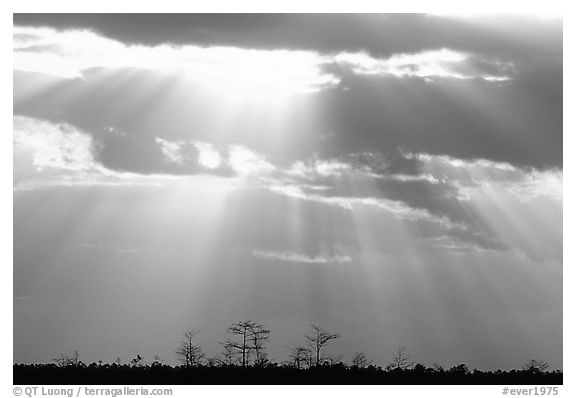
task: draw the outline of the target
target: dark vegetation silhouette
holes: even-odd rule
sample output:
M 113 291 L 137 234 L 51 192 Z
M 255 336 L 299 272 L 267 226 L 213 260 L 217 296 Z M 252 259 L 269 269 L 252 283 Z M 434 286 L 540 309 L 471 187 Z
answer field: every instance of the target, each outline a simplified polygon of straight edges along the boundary
M 152 360 L 146 361 L 140 354 L 124 364 L 119 357 L 111 364 L 101 362 L 86 364 L 80 360 L 78 350 L 69 356 L 62 354 L 47 364 L 14 364 L 13 384 L 44 384 L 48 385 L 65 384 L 437 384 L 528 384 L 557 385 L 563 383 L 563 374 L 560 370 L 548 371 L 549 364 L 543 360 L 529 359 L 520 369 L 487 371 L 470 370 L 464 363 L 447 368 L 435 363 L 431 367 L 412 361 L 405 346 L 400 346 L 392 353 L 390 362 L 383 368 L 374 364 L 363 351 L 353 354 L 350 364 L 345 363 L 341 356 L 331 356 L 326 352 L 328 344 L 341 336 L 316 325 L 311 325 L 311 332 L 305 336 L 306 345 L 291 346 L 287 361 L 278 364 L 268 357 L 266 345 L 270 338 L 270 331 L 261 324 L 248 320 L 234 323 L 227 330 L 228 338 L 222 342 L 221 356 L 208 357 L 195 340 L 198 330 L 186 330 L 175 352 L 181 365 L 174 366 L 166 365 L 158 355 L 154 355 Z

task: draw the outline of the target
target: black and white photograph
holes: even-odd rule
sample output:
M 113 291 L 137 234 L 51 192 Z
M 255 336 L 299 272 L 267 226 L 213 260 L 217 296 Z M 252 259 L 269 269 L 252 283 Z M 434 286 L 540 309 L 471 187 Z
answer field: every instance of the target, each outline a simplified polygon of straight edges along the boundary
M 563 328 L 563 16 L 558 14 L 342 13 L 13 13 L 13 24 L 13 226 L 12 282 L 13 288 L 13 385 L 45 385 L 49 395 L 63 395 L 57 385 L 483 385 L 530 386 L 532 395 L 556 395 L 564 379 Z

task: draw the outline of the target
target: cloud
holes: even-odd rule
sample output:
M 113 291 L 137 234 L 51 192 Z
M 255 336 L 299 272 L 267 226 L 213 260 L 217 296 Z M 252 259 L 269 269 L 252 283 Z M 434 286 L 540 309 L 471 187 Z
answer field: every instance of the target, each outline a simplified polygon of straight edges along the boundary
M 238 145 L 234 145 L 230 147 L 228 161 L 232 169 L 241 176 L 258 175 L 271 173 L 275 170 L 274 166 L 266 160 L 264 156 L 253 151 L 252 151 L 244 146 Z
M 196 142 L 195 145 L 199 153 L 198 156 L 198 163 L 203 166 L 209 169 L 217 169 L 221 165 L 222 161 L 220 153 L 215 149 L 213 145 L 208 143 L 202 142 Z
M 466 229 L 465 225 L 456 223 L 445 216 L 431 214 L 427 209 L 411 207 L 401 200 L 392 200 L 378 196 L 366 196 L 362 197 L 354 196 L 331 196 L 324 194 L 329 189 L 323 186 L 319 189 L 313 186 L 301 185 L 272 185 L 269 189 L 273 192 L 295 198 L 329 205 L 338 206 L 345 209 L 353 210 L 359 206 L 365 206 L 385 211 L 400 220 L 421 221 L 425 221 L 439 225 L 443 228 L 448 229 Z
M 13 134 L 14 156 L 14 191 L 26 191 L 57 186 L 90 186 L 94 185 L 111 186 L 140 185 L 157 185 L 161 182 L 155 178 L 142 178 L 141 175 L 112 170 L 106 167 L 99 161 L 98 152 L 101 148 L 99 144 L 92 135 L 76 127 L 66 123 L 56 123 L 39 119 L 21 116 L 15 116 L 13 121 L 14 127 Z
M 324 160 L 340 155 L 378 150 L 388 157 L 403 146 L 417 152 L 471 159 L 479 158 L 542 169 L 562 166 L 562 71 L 561 26 L 528 18 L 496 18 L 492 25 L 424 16 L 204 16 L 109 16 L 110 20 L 127 21 L 122 27 L 100 17 L 74 16 L 76 29 L 63 22 L 68 16 L 15 16 L 14 88 L 15 113 L 67 122 L 97 136 L 105 126 L 114 125 L 145 140 L 151 158 L 164 157 L 155 148 L 155 136 L 168 140 L 232 144 L 226 139 L 287 163 L 316 154 Z M 319 39 L 327 30 L 346 27 L 351 36 Z M 54 28 L 22 26 L 18 21 L 44 20 Z M 307 30 L 308 35 L 283 46 L 281 31 L 292 38 Z M 67 79 L 55 79 L 44 73 L 57 73 L 60 67 Z M 267 45 L 262 45 L 253 29 L 261 29 Z M 159 36 L 144 41 L 152 25 Z M 159 33 L 155 20 L 167 20 Z M 302 27 L 302 31 L 288 32 L 289 25 Z M 293 95 L 311 91 L 314 95 Z M 288 145 L 278 145 L 283 139 Z
M 341 79 L 329 70 L 331 66 L 338 65 L 348 67 L 358 75 L 386 75 L 401 77 L 473 79 L 477 78 L 489 81 L 502 81 L 510 79 L 509 73 L 513 66 L 512 62 L 501 62 L 478 55 L 444 48 L 408 54 L 403 53 L 395 54 L 386 59 L 374 58 L 364 52 L 345 52 L 333 54 L 321 54 L 311 51 L 275 50 L 264 50 L 236 47 L 202 47 L 191 45 L 181 45 L 177 46 L 165 44 L 155 46 L 127 45 L 86 30 L 73 30 L 59 31 L 54 29 L 16 26 L 14 30 L 14 68 L 18 70 L 51 74 L 67 78 L 81 78 L 86 70 L 97 68 L 132 68 L 183 73 L 188 79 L 205 84 L 224 86 L 227 90 L 240 89 L 247 91 L 259 89 L 299 92 L 312 92 L 337 86 Z
M 292 165 L 286 172 L 288 174 L 293 176 L 306 178 L 325 177 L 340 177 L 343 173 L 351 170 L 351 166 L 350 164 L 333 159 L 316 159 L 310 162 L 296 161 Z
M 407 154 L 408 157 L 413 157 L 421 161 L 423 170 L 434 175 L 457 188 L 461 198 L 467 199 L 474 190 L 496 190 L 515 195 L 520 201 L 527 201 L 541 197 L 562 201 L 563 189 L 563 171 L 555 168 L 544 170 L 526 167 L 522 168 L 503 162 L 496 162 L 485 159 L 463 160 L 444 155 L 416 154 Z
M 217 174 L 246 177 L 251 176 L 261 176 L 276 172 L 276 167 L 269 163 L 264 156 L 242 145 L 224 145 L 219 149 L 212 144 L 207 142 L 189 140 L 171 141 L 157 137 L 155 140 L 158 144 L 166 161 L 170 163 L 189 168 L 199 171 L 198 168 L 209 174 Z
M 160 146 L 161 151 L 168 161 L 181 164 L 185 162 L 185 157 L 182 152 L 183 152 L 183 146 L 186 144 L 182 142 L 173 142 L 160 138 L 156 138 L 156 141 Z
M 165 43 L 177 45 L 195 43 L 200 46 L 222 46 L 245 47 L 247 43 L 257 49 L 291 49 L 309 50 L 321 53 L 356 52 L 365 51 L 374 57 L 385 58 L 400 52 L 415 53 L 445 47 L 467 50 L 484 54 L 524 56 L 528 54 L 535 56 L 562 54 L 562 20 L 549 20 L 545 22 L 537 15 L 476 15 L 473 19 L 452 18 L 422 14 L 246 14 L 14 14 L 14 25 L 49 26 L 60 29 L 73 29 L 82 26 L 104 36 L 124 43 L 153 46 Z
M 435 247 L 457 252 L 508 250 L 511 243 L 494 234 L 493 222 L 486 219 L 485 203 L 506 204 L 521 207 L 525 204 L 529 208 L 552 205 L 552 213 L 562 202 L 562 172 L 558 170 L 540 170 L 516 167 L 509 164 L 482 159 L 468 160 L 442 155 L 418 154 L 403 151 L 398 154 L 414 164 L 407 170 L 411 173 L 395 173 L 400 169 L 387 167 L 391 164 L 382 154 L 353 154 L 340 159 L 299 161 L 268 182 L 267 188 L 275 193 L 293 198 L 354 211 L 361 208 L 373 209 L 384 212 L 414 227 L 424 238 L 435 240 Z M 325 163 L 333 166 L 325 168 L 331 172 L 319 172 L 316 165 Z
M 322 253 L 314 256 L 310 256 L 305 254 L 289 251 L 273 251 L 255 250 L 251 253 L 254 257 L 262 260 L 271 261 L 277 260 L 287 262 L 314 264 L 341 263 L 347 263 L 353 261 L 348 255 L 330 255 L 326 253 Z
M 473 212 L 474 199 L 488 192 L 496 198 L 530 203 L 543 198 L 562 202 L 561 146 L 561 53 L 541 49 L 528 57 L 518 56 L 526 47 L 509 52 L 443 40 L 410 46 L 397 37 L 398 45 L 379 50 L 370 42 L 365 49 L 346 46 L 329 51 L 321 46 L 316 49 L 257 48 L 252 42 L 237 43 L 233 46 L 162 43 L 132 43 L 103 35 L 101 31 L 67 30 L 15 26 L 15 68 L 63 75 L 74 79 L 46 85 L 52 87 L 26 101 L 17 101 L 15 108 L 28 114 L 62 118 L 83 135 L 65 135 L 79 144 L 65 145 L 57 135 L 46 148 L 59 148 L 54 156 L 37 148 L 35 163 L 69 170 L 94 170 L 111 173 L 174 177 L 201 174 L 241 177 L 247 186 L 260 187 L 280 195 L 355 211 L 358 207 L 376 209 L 420 227 L 432 235 L 442 233 L 468 243 L 495 248 L 489 227 Z M 266 131 L 276 123 L 253 123 L 261 114 L 266 121 L 275 109 L 257 102 L 227 108 L 218 101 L 204 105 L 204 94 L 192 104 L 182 100 L 184 91 L 150 90 L 154 99 L 122 97 L 125 108 L 140 116 L 150 105 L 161 114 L 144 121 L 126 117 L 121 126 L 109 128 L 122 118 L 101 105 L 111 94 L 96 83 L 117 73 L 94 72 L 93 68 L 114 69 L 139 69 L 126 75 L 134 88 L 143 76 L 155 81 L 149 87 L 170 87 L 175 82 L 214 85 L 225 100 L 228 90 L 240 89 L 246 95 L 260 89 L 319 93 L 303 101 L 316 111 L 313 119 L 300 120 L 305 113 L 285 104 L 285 131 Z M 60 99 L 57 93 L 95 93 L 84 97 Z M 289 149 L 277 144 L 293 136 L 311 138 L 291 141 Z M 386 17 L 382 20 L 397 27 L 403 17 Z M 218 123 L 219 115 L 234 115 L 233 123 Z M 24 73 L 15 84 L 15 93 L 26 77 Z M 171 81 L 157 76 L 178 76 Z M 142 76 L 142 68 L 155 72 Z M 544 41 L 553 41 L 555 30 Z M 114 92 L 132 92 L 124 87 Z M 423 22 L 419 16 L 407 20 Z
M 24 191 L 59 186 L 89 186 L 93 185 L 110 186 L 142 185 L 151 186 L 161 185 L 175 177 L 202 174 L 209 174 L 221 176 L 232 176 L 237 174 L 230 166 L 223 167 L 219 163 L 219 154 L 209 143 L 199 142 L 171 141 L 158 138 L 153 140 L 138 139 L 113 127 L 108 127 L 99 135 L 90 134 L 72 125 L 17 115 L 14 119 L 13 141 L 14 145 L 14 191 Z
M 474 242 L 461 240 L 456 237 L 448 236 L 437 236 L 425 240 L 429 247 L 444 252 L 449 252 L 458 255 L 463 255 L 473 253 L 480 253 L 493 252 L 497 251 L 495 247 L 492 247 L 478 244 Z M 501 246 L 496 248 L 501 249 Z
M 153 139 L 139 138 L 110 127 L 103 133 L 95 137 L 69 125 L 16 116 L 14 138 L 16 159 L 24 152 L 29 157 L 32 166 L 27 171 L 21 167 L 26 162 L 16 161 L 15 182 L 19 190 L 52 185 L 83 185 L 96 183 L 110 185 L 141 183 L 159 184 L 163 178 L 203 174 L 243 178 L 246 186 L 261 187 L 274 193 L 298 199 L 352 210 L 362 207 L 371 208 L 388 213 L 399 220 L 433 225 L 446 233 L 456 234 L 463 239 L 482 240 L 482 245 L 493 247 L 488 231 L 482 226 L 470 211 L 468 202 L 482 192 L 492 192 L 497 195 L 514 195 L 519 201 L 531 201 L 538 197 L 562 201 L 562 172 L 558 170 L 540 170 L 515 167 L 508 163 L 479 159 L 471 160 L 455 158 L 447 155 L 434 155 L 403 150 L 391 156 L 376 152 L 367 152 L 326 159 L 318 158 L 299 160 L 287 166 L 274 165 L 264 155 L 242 145 L 215 146 L 209 142 L 190 140 L 173 141 L 157 137 Z M 57 170 L 56 174 L 39 173 L 44 169 Z
M 90 135 L 66 123 L 55 124 L 38 119 L 16 116 L 14 120 L 13 142 L 15 154 L 22 153 L 27 153 L 31 155 L 33 164 L 38 170 L 51 169 L 74 171 L 97 171 L 102 172 L 103 168 L 97 163 L 94 157 L 95 143 Z
M 208 142 L 195 140 L 171 140 L 158 137 L 139 136 L 138 134 L 118 134 L 102 133 L 97 136 L 98 148 L 96 156 L 103 166 L 111 170 L 142 175 L 163 175 L 167 177 L 190 176 L 201 174 L 229 177 L 237 176 L 243 173 L 232 166 L 231 161 L 228 157 L 227 148 L 220 149 Z M 259 165 L 250 164 L 255 168 Z M 246 153 L 251 153 L 247 148 Z
M 376 59 L 365 53 L 342 53 L 335 56 L 335 61 L 342 65 L 350 67 L 354 73 L 362 75 L 377 75 L 384 76 L 389 75 L 397 77 L 418 77 L 428 79 L 441 78 L 466 79 L 482 79 L 488 81 L 505 81 L 510 80 L 514 65 L 510 62 L 501 62 L 472 54 L 443 48 L 441 49 L 410 54 L 396 54 L 386 59 Z
M 53 123 L 31 118 L 16 116 L 14 138 L 16 154 L 25 151 L 31 153 L 33 165 L 36 169 L 34 177 L 38 180 L 38 171 L 47 168 L 67 172 L 51 176 L 40 182 L 23 184 L 27 178 L 16 172 L 19 189 L 44 186 L 59 185 L 108 184 L 117 185 L 133 182 L 139 178 L 149 176 L 154 184 L 161 180 L 161 175 L 191 175 L 202 173 L 245 177 L 252 184 L 263 186 L 273 192 L 296 198 L 352 209 L 356 206 L 367 206 L 377 208 L 393 214 L 400 219 L 411 220 L 421 219 L 453 228 L 459 227 L 443 215 L 434 215 L 424 208 L 411 207 L 402 197 L 392 199 L 385 197 L 385 192 L 369 192 L 342 190 L 337 183 L 344 178 L 379 179 L 384 177 L 376 173 L 367 165 L 361 165 L 335 159 L 317 159 L 311 162 L 300 161 L 285 169 L 273 165 L 261 154 L 239 145 L 231 145 L 218 151 L 210 143 L 194 141 L 174 141 L 158 138 L 152 141 L 136 140 L 133 136 L 112 128 L 95 140 L 88 134 L 70 125 Z M 392 173 L 388 178 L 395 178 Z M 407 177 L 398 176 L 400 180 Z M 294 179 L 288 182 L 285 178 Z
M 147 69 L 180 73 L 201 84 L 222 85 L 227 89 L 255 90 L 259 88 L 266 90 L 302 92 L 314 91 L 326 87 L 331 87 L 339 83 L 339 79 L 331 74 L 323 72 L 321 68 L 327 59 L 313 52 L 278 50 L 259 50 L 230 47 L 202 47 L 190 45 L 175 46 L 169 45 L 148 46 L 138 45 L 126 45 L 85 30 L 74 30 L 60 31 L 48 28 L 21 27 L 15 26 L 14 31 L 14 69 L 18 70 L 51 74 L 67 78 L 81 78 L 86 70 L 97 68 L 126 68 Z
M 166 161 L 184 167 L 189 166 L 189 168 L 199 171 L 198 168 L 209 174 L 217 174 L 246 177 L 251 176 L 261 176 L 276 172 L 276 167 L 269 163 L 264 156 L 242 145 L 225 145 L 218 149 L 212 144 L 207 142 L 188 140 L 172 141 L 156 137 L 155 141 L 159 144 Z
M 156 141 L 160 146 L 161 150 L 167 161 L 178 164 L 183 165 L 188 162 L 192 162 L 192 163 L 208 170 L 214 170 L 219 169 L 222 164 L 222 161 L 220 153 L 212 144 L 199 141 L 171 141 L 157 137 Z
M 326 93 L 324 99 L 327 105 L 323 108 L 323 130 L 335 132 L 333 147 L 317 148 L 323 157 L 334 154 L 334 145 L 341 154 L 372 152 L 381 152 L 387 156 L 394 154 L 401 147 L 417 152 L 451 156 L 463 160 L 483 159 L 542 169 L 562 166 L 562 75 L 561 60 L 556 59 L 520 62 L 508 76 L 513 78 L 506 82 L 490 82 L 479 77 L 484 75 L 503 76 L 500 72 L 484 68 L 462 72 L 469 76 L 480 76 L 474 79 L 434 78 L 434 83 L 428 83 L 424 77 L 407 77 L 397 78 L 391 75 L 343 75 L 341 86 L 350 88 L 343 93 L 332 91 Z
M 109 126 L 98 134 L 90 134 L 72 125 L 23 116 L 14 116 L 14 158 L 15 170 L 14 177 L 16 190 L 27 190 L 51 186 L 122 185 L 157 185 L 174 178 L 204 174 L 222 177 L 238 177 L 247 178 L 257 181 L 276 172 L 277 168 L 266 160 L 264 156 L 242 145 L 233 145 L 217 147 L 211 143 L 192 140 L 181 140 L 173 141 L 157 137 L 153 138 L 140 137 Z

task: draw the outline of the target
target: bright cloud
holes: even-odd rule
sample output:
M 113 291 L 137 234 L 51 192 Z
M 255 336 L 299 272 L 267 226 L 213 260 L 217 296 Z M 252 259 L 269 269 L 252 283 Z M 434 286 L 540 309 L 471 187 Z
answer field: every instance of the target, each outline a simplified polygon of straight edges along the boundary
M 514 195 L 521 201 L 525 201 L 540 197 L 562 201 L 563 189 L 563 171 L 558 169 L 539 170 L 531 168 L 523 169 L 504 162 L 497 162 L 484 159 L 468 160 L 457 159 L 449 156 L 424 154 L 411 155 L 407 156 L 413 156 L 422 161 L 424 170 L 439 179 L 457 187 L 464 199 L 469 197 L 478 190 L 496 190 Z
M 182 153 L 181 153 L 183 142 L 176 142 L 167 140 L 160 138 L 156 138 L 156 142 L 160 145 L 161 151 L 168 161 L 182 164 L 185 159 Z
M 32 157 L 32 163 L 38 170 L 49 169 L 56 169 L 74 171 L 86 171 L 90 170 L 105 171 L 94 159 L 94 143 L 90 135 L 67 123 L 56 124 L 33 118 L 18 116 L 14 118 L 14 153 L 29 153 Z
M 68 78 L 82 77 L 82 72 L 88 69 L 100 67 L 111 68 L 136 68 L 171 71 L 177 71 L 198 82 L 215 84 L 224 81 L 226 85 L 238 88 L 258 88 L 299 92 L 315 91 L 324 87 L 332 87 L 340 82 L 334 75 L 322 71 L 321 67 L 327 59 L 313 52 L 280 50 L 258 50 L 227 47 L 200 47 L 191 45 L 179 46 L 162 45 L 158 46 L 126 45 L 88 31 L 59 31 L 47 28 L 14 27 L 14 69 L 52 74 Z
M 287 174 L 299 177 L 309 178 L 320 177 L 340 177 L 345 173 L 353 171 L 352 167 L 350 164 L 340 161 L 332 159 L 321 160 L 318 159 L 311 162 L 296 161 L 292 165 L 286 172 Z
M 426 221 L 440 226 L 445 229 L 450 229 L 465 230 L 466 226 L 452 221 L 446 217 L 434 215 L 425 209 L 412 207 L 401 201 L 397 200 L 391 200 L 384 197 L 376 196 L 371 197 L 341 196 L 328 196 L 322 192 L 328 188 L 322 186 L 322 189 L 311 189 L 306 185 L 296 185 L 274 184 L 268 188 L 273 192 L 291 197 L 338 207 L 351 210 L 359 206 L 365 206 L 385 211 L 399 219 L 415 221 Z
M 494 60 L 487 60 L 469 53 L 455 51 L 448 49 L 427 51 L 411 54 L 396 54 L 386 59 L 374 58 L 365 53 L 342 53 L 335 56 L 335 60 L 340 64 L 349 66 L 353 72 L 362 75 L 389 75 L 400 77 L 443 78 L 466 79 L 481 79 L 489 81 L 505 81 L 510 79 L 509 72 L 512 67 L 511 63 L 505 63 Z M 483 70 L 482 66 L 488 66 L 492 69 L 496 68 L 500 73 L 496 74 Z
M 235 145 L 230 148 L 229 155 L 229 163 L 233 170 L 242 176 L 246 176 L 258 174 L 266 174 L 274 171 L 275 167 L 265 159 L 265 157 L 241 145 Z
M 276 260 L 288 262 L 315 264 L 338 263 L 347 263 L 353 261 L 348 255 L 331 255 L 324 253 L 314 256 L 310 256 L 305 254 L 289 251 L 274 251 L 254 250 L 252 253 L 255 258 L 271 261 Z
M 221 168 L 226 168 L 231 170 L 235 175 L 246 177 L 250 176 L 255 178 L 270 174 L 276 171 L 276 167 L 266 160 L 264 156 L 242 145 L 236 145 L 226 146 L 223 153 L 216 149 L 213 144 L 201 141 L 172 141 L 160 138 L 155 139 L 167 161 L 183 165 L 190 163 L 194 167 L 199 166 L 208 170 L 215 170 Z M 192 155 L 190 152 L 190 147 L 195 151 Z
M 155 142 L 159 145 L 162 152 L 167 161 L 183 165 L 187 162 L 191 162 L 207 169 L 216 169 L 221 166 L 221 156 L 218 150 L 216 150 L 212 144 L 201 141 L 171 141 L 157 137 Z
M 320 175 L 325 177 L 332 176 L 341 176 L 343 172 L 349 171 L 351 166 L 343 162 L 331 161 L 319 161 L 315 163 L 316 172 Z
M 26 191 L 57 186 L 91 186 L 95 185 L 108 186 L 159 186 L 171 180 L 173 176 L 154 174 L 142 174 L 111 169 L 104 166 L 101 161 L 101 144 L 95 140 L 92 135 L 72 125 L 65 123 L 55 123 L 50 121 L 23 116 L 15 116 L 13 121 L 14 169 L 14 191 Z M 178 162 L 184 162 L 185 158 L 180 152 L 179 144 L 158 138 L 156 142 L 169 161 Z M 106 132 L 116 134 L 123 134 L 110 127 Z
M 218 168 L 221 164 L 221 158 L 220 154 L 211 144 L 202 142 L 196 142 L 195 145 L 199 152 L 198 159 L 198 163 L 203 166 L 209 169 L 214 169 Z

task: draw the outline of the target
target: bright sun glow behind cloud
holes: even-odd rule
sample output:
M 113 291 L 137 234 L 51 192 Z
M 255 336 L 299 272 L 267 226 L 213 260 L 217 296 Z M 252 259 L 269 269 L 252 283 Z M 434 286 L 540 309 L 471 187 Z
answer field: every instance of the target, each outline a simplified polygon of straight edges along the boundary
M 205 48 L 192 45 L 179 46 L 163 45 L 157 46 L 127 45 L 97 35 L 89 31 L 58 31 L 46 28 L 14 27 L 14 68 L 20 70 L 47 73 L 67 78 L 82 77 L 83 71 L 92 68 L 104 67 L 109 68 L 139 68 L 183 73 L 186 77 L 205 83 L 226 85 L 227 88 L 263 91 L 313 92 L 321 88 L 338 84 L 339 80 L 335 76 L 322 72 L 321 65 L 325 62 L 325 58 L 313 52 L 280 50 L 258 50 L 227 47 L 213 47 Z
M 198 160 L 199 164 L 209 169 L 214 169 L 218 168 L 221 164 L 221 157 L 218 151 L 214 149 L 212 145 L 205 143 L 197 143 L 196 147 L 199 151 Z

